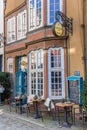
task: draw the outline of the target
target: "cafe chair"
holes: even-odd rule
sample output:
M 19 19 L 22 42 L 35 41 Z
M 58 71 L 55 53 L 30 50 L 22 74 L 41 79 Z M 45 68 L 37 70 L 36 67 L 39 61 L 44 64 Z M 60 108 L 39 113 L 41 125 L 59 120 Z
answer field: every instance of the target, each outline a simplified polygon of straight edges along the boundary
M 86 123 L 86 127 L 87 125 L 87 111 L 83 110 L 83 129 Z
M 15 98 L 11 98 L 10 100 L 9 98 L 9 102 L 10 112 L 12 112 L 12 109 L 15 109 L 16 114 L 17 113 L 19 109 L 20 102 L 15 100 Z
M 54 117 L 52 116 L 56 114 L 54 114 L 55 110 L 55 107 L 53 101 L 49 98 L 47 98 L 44 103 L 40 104 L 39 109 L 40 115 L 41 113 L 42 121 L 44 121 L 43 118 L 44 115 L 42 114 L 49 114 L 47 115 Z
M 27 96 L 27 103 L 23 104 L 22 107 L 22 111 L 25 111 L 27 115 L 27 117 L 28 117 L 31 110 L 34 110 L 34 106 L 32 101 L 32 97 L 31 96 Z
M 77 121 L 82 121 L 83 129 L 86 123 L 87 125 L 87 111 L 85 111 L 82 107 L 78 106 L 74 108 L 74 123 L 75 125 Z

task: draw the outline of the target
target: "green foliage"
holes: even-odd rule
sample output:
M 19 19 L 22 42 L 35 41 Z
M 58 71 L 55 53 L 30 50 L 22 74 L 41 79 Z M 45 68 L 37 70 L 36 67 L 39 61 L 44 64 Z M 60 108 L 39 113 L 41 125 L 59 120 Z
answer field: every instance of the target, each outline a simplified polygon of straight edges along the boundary
M 83 82 L 83 86 L 82 95 L 81 93 L 82 99 L 83 107 L 87 112 L 87 72 L 86 70 L 85 79 Z
M 10 78 L 10 74 L 6 72 L 0 72 L 0 82 L 4 88 L 5 89 L 3 93 L 2 94 L 2 100 L 8 99 L 10 97 L 11 91 L 11 87 Z

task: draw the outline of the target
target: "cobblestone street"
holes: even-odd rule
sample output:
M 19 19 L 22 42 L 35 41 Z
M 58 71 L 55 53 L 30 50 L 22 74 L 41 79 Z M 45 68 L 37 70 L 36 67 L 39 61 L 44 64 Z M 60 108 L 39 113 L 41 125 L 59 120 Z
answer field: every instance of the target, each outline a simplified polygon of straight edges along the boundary
M 61 129 L 58 125 L 58 122 L 52 121 L 53 120 L 47 121 L 46 119 L 43 123 L 41 119 L 34 119 L 30 116 L 27 118 L 25 114 L 22 115 L 17 113 L 17 114 L 14 112 L 9 112 L 9 107 L 7 106 L 1 106 L 0 109 L 0 130 L 87 130 L 87 128 L 84 129 L 80 126 L 75 126 L 71 125 L 73 126 L 69 128 L 61 127 Z
M 38 130 L 31 127 L 25 122 L 19 120 L 15 118 L 11 118 L 13 117 L 6 115 L 8 114 L 3 114 L 0 110 L 0 130 Z

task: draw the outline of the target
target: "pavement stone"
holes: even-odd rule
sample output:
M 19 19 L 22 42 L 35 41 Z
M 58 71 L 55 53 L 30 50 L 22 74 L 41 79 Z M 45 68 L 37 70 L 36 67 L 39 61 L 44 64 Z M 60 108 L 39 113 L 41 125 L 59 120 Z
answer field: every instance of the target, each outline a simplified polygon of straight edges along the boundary
M 9 106 L 7 105 L 3 105 L 5 106 L 0 106 L 0 130 L 83 130 L 87 130 L 87 127 L 86 127 L 83 129 L 82 125 L 79 123 L 80 124 L 76 126 L 72 125 L 73 126 L 68 128 L 62 127 L 60 127 L 57 121 L 53 121 L 52 119 L 50 120 L 44 120 L 44 121 L 43 123 L 41 118 L 39 119 L 35 119 L 30 116 L 28 117 L 27 118 L 26 114 L 19 114 L 14 112 L 10 112 L 9 110 Z

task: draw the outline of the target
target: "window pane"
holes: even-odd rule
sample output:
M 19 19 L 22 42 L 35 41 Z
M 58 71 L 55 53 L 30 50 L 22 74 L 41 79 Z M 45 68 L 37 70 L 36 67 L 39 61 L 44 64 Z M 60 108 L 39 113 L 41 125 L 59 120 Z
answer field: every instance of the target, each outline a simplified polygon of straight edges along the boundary
M 50 0 L 50 4 L 51 2 L 53 4 L 55 0 Z

